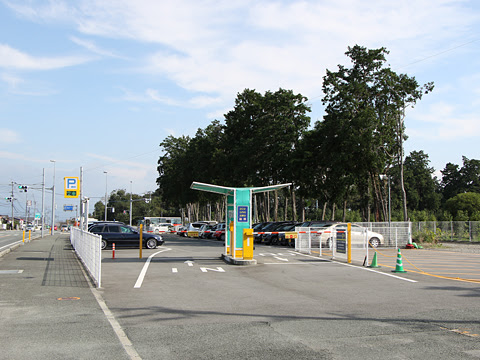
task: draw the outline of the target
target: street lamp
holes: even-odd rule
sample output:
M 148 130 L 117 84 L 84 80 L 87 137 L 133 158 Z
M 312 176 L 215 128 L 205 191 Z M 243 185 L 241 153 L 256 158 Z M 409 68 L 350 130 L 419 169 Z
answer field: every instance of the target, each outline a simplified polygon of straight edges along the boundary
M 52 212 L 51 235 L 55 234 L 54 233 L 55 215 L 55 183 L 56 161 L 54 160 L 50 160 L 50 162 L 53 162 L 54 167 L 53 178 L 52 197 Z
M 107 221 L 107 171 L 104 171 L 105 175 L 106 188 L 105 189 L 105 221 Z
M 130 197 L 130 203 L 129 220 L 129 225 L 132 226 L 132 181 L 130 181 L 131 186 Z

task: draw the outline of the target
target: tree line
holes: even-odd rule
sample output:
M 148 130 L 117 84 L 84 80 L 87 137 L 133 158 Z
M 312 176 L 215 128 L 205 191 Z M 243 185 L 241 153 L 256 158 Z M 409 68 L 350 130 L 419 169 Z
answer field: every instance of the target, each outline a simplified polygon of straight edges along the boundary
M 327 70 L 322 86 L 325 116 L 311 124 L 310 109 L 306 96 L 282 88 L 262 94 L 252 89 L 246 89 L 237 95 L 233 109 L 226 113 L 224 122 L 214 120 L 206 128 L 197 130 L 195 136 L 168 136 L 160 144 L 165 153 L 158 160 L 158 188 L 154 194 L 166 215 L 183 215 L 190 220 L 209 219 L 224 220 L 225 203 L 221 196 L 193 190 L 189 187 L 194 181 L 233 187 L 264 186 L 285 183 L 293 184 L 288 189 L 256 195 L 254 201 L 254 221 L 316 219 L 350 221 L 399 221 L 447 220 L 460 219 L 480 220 L 479 161 L 463 157 L 463 166 L 448 163 L 441 173 L 441 179 L 436 178 L 427 155 L 422 151 L 414 151 L 405 157 L 404 150 L 406 109 L 412 107 L 434 88 L 433 83 L 419 85 L 414 77 L 396 73 L 386 65 L 386 48 L 370 49 L 356 45 L 346 52 L 351 66 L 338 65 L 336 71 Z

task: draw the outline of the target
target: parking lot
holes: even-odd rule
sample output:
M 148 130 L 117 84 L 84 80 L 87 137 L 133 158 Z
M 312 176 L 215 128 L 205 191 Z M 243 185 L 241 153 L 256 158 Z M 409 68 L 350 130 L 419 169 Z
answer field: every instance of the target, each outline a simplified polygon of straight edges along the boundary
M 138 249 L 118 249 L 113 260 L 111 249 L 102 252 L 102 289 L 93 289 L 90 295 L 69 276 L 70 281 L 57 283 L 51 272 L 63 262 L 53 250 L 47 253 L 48 268 L 43 276 L 39 255 L 41 240 L 35 241 L 5 256 L 0 263 L 1 269 L 19 264 L 25 268 L 21 275 L 6 275 L 2 292 L 4 333 L 10 328 L 17 329 L 8 339 L 20 349 L 46 343 L 41 350 L 51 358 L 65 358 L 65 349 L 74 349 L 73 358 L 90 358 L 96 352 L 106 359 L 128 358 L 133 359 L 330 359 L 391 358 L 479 359 L 480 355 L 478 313 L 480 309 L 478 284 L 427 276 L 414 271 L 393 275 L 390 268 L 371 269 L 330 260 L 328 255 L 320 258 L 314 254 L 298 254 L 285 247 L 256 245 L 255 254 L 258 264 L 254 266 L 227 265 L 220 257 L 224 247 L 220 241 L 185 238 L 174 235 L 165 235 L 166 243 L 157 249 L 143 249 L 141 260 Z M 35 323 L 44 324 L 49 321 L 49 338 L 29 330 Z M 67 240 L 60 237 L 54 245 L 59 253 L 68 252 Z M 72 343 L 67 347 L 64 334 L 73 334 L 76 330 L 84 334 L 71 339 Z M 49 301 L 50 292 L 63 295 L 75 301 L 58 301 L 58 295 Z M 39 287 L 21 286 L 25 281 L 34 283 L 37 276 Z M 73 263 L 69 262 L 64 265 L 67 274 L 71 274 Z M 32 264 L 36 266 L 36 276 L 26 267 Z M 33 306 L 41 295 L 43 307 Z M 103 350 L 99 345 L 102 338 L 108 339 Z M 30 340 L 23 347 L 21 333 Z M 32 255 L 38 261 L 24 261 Z M 30 288 L 36 292 L 28 297 L 27 293 Z M 124 356 L 118 354 L 123 346 Z
M 224 248 L 220 241 L 185 238 L 168 234 L 165 246 L 154 250 L 143 251 L 143 259 L 138 259 L 138 250 L 128 249 L 117 251 L 113 260 L 110 251 L 104 251 L 103 270 L 103 295 L 107 304 L 122 325 L 139 352 L 146 358 L 153 358 L 159 353 L 168 358 L 225 358 L 227 353 L 234 358 L 282 359 L 305 358 L 357 359 L 361 356 L 377 357 L 398 354 L 405 358 L 416 358 L 420 352 L 428 357 L 456 359 L 480 356 L 478 341 L 480 326 L 475 312 L 479 310 L 477 285 L 428 276 L 412 271 L 402 274 L 393 274 L 388 266 L 395 266 L 395 259 L 380 269 L 368 269 L 339 262 L 332 262 L 328 258 L 296 253 L 288 248 L 257 245 L 255 255 L 258 265 L 249 267 L 227 265 L 219 258 Z M 139 279 L 150 255 L 150 263 L 139 285 Z M 157 341 L 154 334 L 162 334 Z

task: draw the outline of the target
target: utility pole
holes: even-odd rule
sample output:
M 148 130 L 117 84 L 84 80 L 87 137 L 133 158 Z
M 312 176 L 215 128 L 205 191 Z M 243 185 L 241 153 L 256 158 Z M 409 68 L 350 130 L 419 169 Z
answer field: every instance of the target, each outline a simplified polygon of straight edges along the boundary
M 131 186 L 130 197 L 130 201 L 129 218 L 129 225 L 132 226 L 132 181 L 130 181 Z
M 42 216 L 41 214 L 42 219 L 41 228 L 41 236 L 43 239 L 44 235 L 45 219 L 45 202 L 44 204 L 45 196 L 45 168 L 43 168 L 42 187 Z
M 11 230 L 14 230 L 14 182 L 12 181 L 11 205 L 11 217 L 12 225 Z
M 51 235 L 55 234 L 54 233 L 55 215 L 55 169 L 56 161 L 54 160 L 50 160 L 50 162 L 53 162 L 54 166 L 53 178 L 52 197 L 52 216 Z

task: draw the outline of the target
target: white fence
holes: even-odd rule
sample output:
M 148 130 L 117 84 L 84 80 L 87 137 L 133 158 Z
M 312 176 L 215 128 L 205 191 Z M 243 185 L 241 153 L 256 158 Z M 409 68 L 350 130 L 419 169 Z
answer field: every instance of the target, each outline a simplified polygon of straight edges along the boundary
M 364 223 L 354 223 L 360 226 L 364 227 L 371 231 L 379 233 L 384 237 L 385 243 L 381 246 L 389 247 L 393 247 L 397 248 L 405 245 L 412 242 L 412 222 L 366 222 Z
M 101 236 L 84 231 L 77 228 L 72 228 L 70 234 L 70 240 L 73 247 L 78 256 L 95 282 L 97 287 L 101 287 Z
M 430 221 L 426 222 L 414 222 L 412 226 L 414 237 L 419 238 L 429 232 L 433 233 L 438 241 L 480 241 L 480 221 Z
M 354 230 L 352 226 L 352 247 L 358 249 L 366 249 L 368 254 L 367 243 L 368 239 L 377 238 L 381 239 L 380 247 L 388 247 L 395 248 L 402 247 L 412 242 L 412 227 L 410 222 L 386 223 L 354 223 L 362 228 L 356 227 L 356 231 L 361 230 L 360 234 L 354 234 Z M 298 234 L 295 244 L 296 251 L 310 253 L 314 252 L 322 256 L 322 248 L 332 250 L 334 255 L 337 248 L 337 231 L 331 228 L 316 228 L 310 227 L 300 228 L 294 229 Z M 339 232 L 344 234 L 344 231 Z

